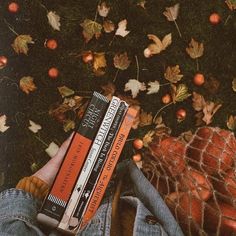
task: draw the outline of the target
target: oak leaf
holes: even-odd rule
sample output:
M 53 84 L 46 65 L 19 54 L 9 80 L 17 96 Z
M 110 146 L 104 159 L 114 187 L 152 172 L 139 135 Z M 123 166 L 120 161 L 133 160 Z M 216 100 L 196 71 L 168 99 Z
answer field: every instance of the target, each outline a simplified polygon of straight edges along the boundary
M 6 126 L 6 119 L 7 119 L 6 115 L 1 115 L 0 118 L 0 132 L 2 132 L 2 133 L 6 131 L 6 130 L 10 128 L 9 126 Z
M 137 97 L 137 96 L 140 90 L 141 91 L 145 91 L 146 89 L 146 87 L 144 83 L 142 83 L 135 79 L 130 79 L 125 85 L 125 90 L 124 88 L 125 93 L 127 91 L 131 91 L 132 96 L 133 98 Z
M 37 88 L 33 81 L 34 79 L 30 76 L 24 76 L 26 77 L 22 77 L 20 80 L 20 86 L 21 90 L 27 94 L 30 94 L 28 93 L 32 92 L 37 89 Z
M 32 37 L 29 35 L 18 35 L 15 39 L 12 45 L 12 46 L 14 50 L 17 54 L 23 53 L 23 54 L 27 55 L 28 53 L 29 47 L 28 49 L 28 44 L 33 44 L 34 42 L 33 40 L 32 42 Z
M 127 55 L 127 52 L 124 53 L 120 54 L 116 54 L 113 59 L 114 64 L 115 68 L 122 70 L 126 70 L 129 66 L 131 62 L 131 59 L 130 61 Z
M 206 104 L 203 109 L 203 113 L 204 115 L 202 119 L 206 124 L 207 125 L 211 123 L 212 121 L 212 119 L 214 115 L 222 105 L 223 104 L 216 103 L 209 101 L 207 102 L 206 103 Z
M 180 84 L 177 86 L 176 86 L 172 84 L 171 83 L 172 93 L 171 91 L 172 97 L 172 99 L 173 103 L 180 102 L 186 99 L 190 96 L 192 95 L 188 93 L 188 87 L 184 84 Z
M 96 40 L 97 39 L 100 37 L 102 28 L 102 25 L 94 21 L 87 19 L 85 19 L 83 23 L 80 24 L 83 29 L 83 35 L 85 39 L 86 43 L 87 43 L 95 36 Z
M 162 13 L 166 16 L 166 17 L 168 21 L 175 21 L 177 19 L 179 12 L 179 8 L 180 4 L 179 3 L 175 4 L 175 5 L 171 7 L 166 7 L 165 9 L 167 10 Z
M 60 31 L 60 25 L 61 27 L 60 20 L 60 16 L 55 13 L 57 12 L 53 11 L 49 11 L 47 15 L 48 21 L 48 22 L 52 27 L 54 30 Z
M 70 96 L 74 94 L 74 90 L 71 89 L 66 86 L 62 86 L 57 88 L 59 92 L 62 97 L 62 98 Z
M 104 17 L 108 17 L 107 16 L 110 10 L 110 7 L 107 6 L 106 2 L 103 2 L 99 5 L 98 5 L 97 9 L 100 16 Z
M 235 130 L 236 128 L 236 116 L 230 115 L 227 121 L 227 127 L 231 130 Z
M 193 103 L 193 107 L 196 111 L 200 111 L 203 110 L 203 109 L 206 104 L 205 100 L 203 96 L 195 92 L 193 92 L 193 98 L 192 96 Z
M 204 47 L 203 43 L 200 43 L 196 41 L 192 38 L 190 44 L 189 42 L 189 47 L 186 48 L 186 51 L 192 59 L 194 59 L 198 58 L 202 56 L 204 52 Z
M 182 79 L 183 75 L 181 73 L 180 75 L 180 70 L 179 65 L 177 65 L 173 67 L 168 66 L 164 75 L 166 79 L 172 83 L 176 83 Z
M 153 118 L 152 113 L 144 112 L 146 111 L 141 110 L 140 117 L 140 121 L 139 126 L 142 127 L 149 125 L 153 124 L 152 123 Z
M 150 95 L 151 94 L 158 93 L 160 89 L 160 85 L 159 81 L 155 81 L 153 82 L 149 82 L 148 85 L 149 86 L 147 90 L 148 90 L 147 94 Z
M 118 35 L 124 37 L 126 36 L 131 32 L 126 30 L 128 21 L 125 19 L 123 20 L 118 23 L 118 27 L 116 31 L 115 35 Z
M 31 120 L 29 120 L 29 122 L 30 126 L 28 127 L 29 129 L 30 130 L 34 133 L 36 133 L 40 130 L 42 129 L 41 125 L 40 125 L 36 123 Z
M 115 26 L 113 22 L 111 20 L 107 20 L 103 22 L 103 28 L 106 33 L 110 33 L 114 31 L 115 30 Z

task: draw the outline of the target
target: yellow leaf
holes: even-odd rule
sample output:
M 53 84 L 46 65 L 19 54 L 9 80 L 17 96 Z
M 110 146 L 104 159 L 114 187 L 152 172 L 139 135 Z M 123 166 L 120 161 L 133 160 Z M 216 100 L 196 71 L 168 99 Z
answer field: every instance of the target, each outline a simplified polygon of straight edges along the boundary
M 179 65 L 177 65 L 173 67 L 168 66 L 164 75 L 166 79 L 172 83 L 176 83 L 181 80 L 181 78 L 184 76 L 181 74 L 180 73 Z
M 105 73 L 104 68 L 106 68 L 107 64 L 106 62 L 105 53 L 103 52 L 99 52 L 101 53 L 94 53 L 93 69 L 94 73 L 98 76 L 103 75 Z
M 29 92 L 31 92 L 37 89 L 37 88 L 34 83 L 33 81 L 34 79 L 30 76 L 24 76 L 26 77 L 22 77 L 20 80 L 20 86 L 21 90 L 27 94 L 29 94 Z
M 143 141 L 144 147 L 148 147 L 149 143 L 151 143 L 152 142 L 154 137 L 153 137 L 155 133 L 155 131 L 151 130 L 146 134 L 145 135 L 143 138 Z
M 149 125 L 153 124 L 152 123 L 153 118 L 152 113 L 148 113 L 142 110 L 141 109 L 140 117 L 140 121 L 139 126 L 141 127 Z
M 62 97 L 65 97 L 70 96 L 74 94 L 74 91 L 71 89 L 65 86 L 61 86 L 63 87 L 58 87 L 58 90 Z
M 162 13 L 166 16 L 166 17 L 168 21 L 175 21 L 177 19 L 179 12 L 179 8 L 180 4 L 178 3 L 173 6 L 171 7 L 166 7 L 166 11 Z
M 186 99 L 190 96 L 192 95 L 188 93 L 188 87 L 184 84 L 179 84 L 176 88 L 176 86 L 172 84 L 171 86 L 172 90 L 172 99 L 173 103 L 180 102 Z
M 190 44 L 189 42 L 189 47 L 186 48 L 186 51 L 192 59 L 194 59 L 198 58 L 202 56 L 204 51 L 204 47 L 203 43 L 200 43 L 196 41 L 192 38 Z
M 23 54 L 27 55 L 29 48 L 28 49 L 28 44 L 33 44 L 34 42 L 32 41 L 32 37 L 29 35 L 18 35 L 15 39 L 12 45 L 13 48 L 17 54 L 23 53 Z

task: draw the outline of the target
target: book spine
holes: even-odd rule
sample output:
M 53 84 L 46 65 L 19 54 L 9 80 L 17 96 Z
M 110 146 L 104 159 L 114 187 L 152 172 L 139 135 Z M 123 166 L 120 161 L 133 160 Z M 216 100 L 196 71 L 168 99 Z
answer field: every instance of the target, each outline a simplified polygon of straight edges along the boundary
M 125 102 L 121 102 L 120 106 L 115 117 L 110 130 L 101 150 L 95 164 L 90 176 L 86 185 L 79 201 L 73 217 L 77 218 L 80 221 L 83 212 L 92 194 L 94 188 L 95 188 L 97 180 L 99 176 L 104 165 L 106 159 L 109 153 L 118 131 L 125 114 L 128 108 L 128 106 Z M 73 223 L 75 220 L 72 219 Z
M 68 223 L 76 207 L 77 203 L 80 198 L 88 178 L 95 163 L 99 153 L 107 135 L 110 128 L 113 120 L 117 112 L 120 103 L 120 99 L 114 96 L 113 96 L 102 122 L 100 126 L 96 136 L 93 142 L 90 150 L 86 158 L 86 160 L 83 166 L 80 174 L 76 183 L 73 191 L 62 218 L 58 226 L 58 228 L 62 230 L 66 230 L 68 225 Z
M 130 130 L 134 120 L 137 114 L 136 110 L 132 108 L 129 108 L 126 114 L 116 137 L 114 143 L 106 161 L 103 169 L 98 179 L 96 186 L 94 190 L 87 206 L 82 217 L 81 223 L 79 227 L 81 230 L 90 221 L 95 214 L 101 202 L 106 189 L 111 178 L 113 172 L 121 153 L 124 146 Z
M 86 156 L 94 138 L 98 130 L 109 103 L 108 99 L 102 95 L 96 92 L 95 91 L 88 106 L 77 130 L 74 135 L 65 155 L 62 163 L 56 176 L 53 184 L 43 204 L 40 212 L 45 215 L 55 219 L 59 222 L 63 214 L 78 176 L 80 170 L 84 162 Z

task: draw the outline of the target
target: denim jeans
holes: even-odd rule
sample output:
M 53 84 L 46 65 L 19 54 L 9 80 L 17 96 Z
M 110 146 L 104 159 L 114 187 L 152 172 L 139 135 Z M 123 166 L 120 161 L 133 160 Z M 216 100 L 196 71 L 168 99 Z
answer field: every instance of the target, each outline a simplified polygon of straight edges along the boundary
M 133 194 L 132 196 L 121 196 L 121 201 L 126 201 L 134 207 L 136 208 L 136 213 L 133 231 L 134 236 L 154 235 L 152 236 L 163 236 L 167 235 L 174 236 L 182 236 L 183 234 L 178 224 L 159 194 L 133 162 L 131 161 L 125 165 L 126 171 L 129 175 L 132 182 Z M 41 202 L 33 198 L 31 194 L 17 189 L 9 189 L 0 193 L 0 236 L 11 236 L 15 235 L 26 236 L 36 235 L 40 236 L 45 235 L 55 236 L 61 234 L 55 231 L 45 232 L 44 227 L 39 225 L 36 220 L 36 216 L 40 206 Z M 107 196 L 103 201 L 92 220 L 89 223 L 82 231 L 78 232 L 78 235 L 98 236 L 103 235 L 107 236 L 110 235 L 112 203 L 112 196 Z M 159 221 L 151 222 L 147 221 L 147 216 L 155 216 Z

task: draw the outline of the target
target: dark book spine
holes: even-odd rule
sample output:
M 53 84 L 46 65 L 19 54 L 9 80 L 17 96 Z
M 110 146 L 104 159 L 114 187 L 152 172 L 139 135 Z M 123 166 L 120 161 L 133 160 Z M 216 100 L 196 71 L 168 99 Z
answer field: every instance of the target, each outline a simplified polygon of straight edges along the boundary
M 108 155 L 115 138 L 125 114 L 128 108 L 128 106 L 125 102 L 121 102 L 116 115 L 113 122 L 103 146 L 100 152 L 90 176 L 86 185 L 79 201 L 75 212 L 73 216 L 74 217 L 78 218 L 79 221 L 82 216 L 83 212 L 89 200 L 95 186 L 98 178 L 104 165 L 106 159 Z
M 78 176 L 85 160 L 88 152 L 93 140 L 95 137 L 104 116 L 109 103 L 108 99 L 102 95 L 96 92 L 94 92 L 93 96 L 87 108 L 78 128 L 73 137 L 56 177 L 48 195 L 44 202 L 40 212 L 50 217 L 59 221 L 63 215 L 72 192 Z

